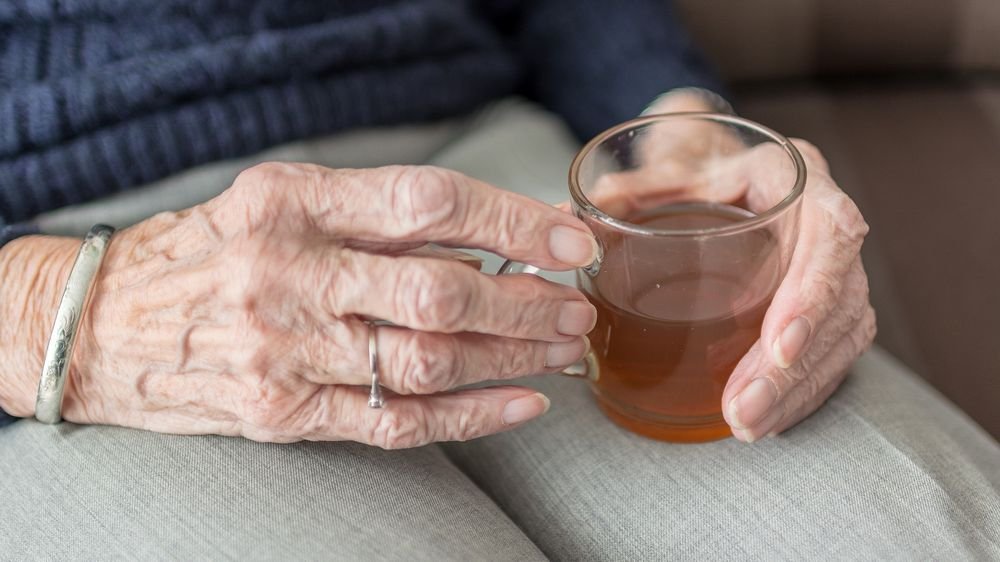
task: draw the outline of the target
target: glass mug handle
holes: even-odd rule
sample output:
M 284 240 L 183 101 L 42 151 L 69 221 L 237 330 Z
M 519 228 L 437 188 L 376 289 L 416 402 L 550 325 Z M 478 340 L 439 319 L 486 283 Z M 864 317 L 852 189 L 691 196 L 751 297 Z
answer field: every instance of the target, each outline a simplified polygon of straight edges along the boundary
M 586 377 L 593 381 L 597 381 L 599 374 L 599 368 L 595 357 L 591 349 L 582 359 L 560 371 L 558 374 L 579 378 Z M 495 275 L 529 274 L 536 275 L 542 270 L 536 266 L 508 260 L 500 268 Z M 600 251 L 598 257 L 591 265 L 580 269 L 590 275 L 595 275 L 598 271 L 602 256 Z

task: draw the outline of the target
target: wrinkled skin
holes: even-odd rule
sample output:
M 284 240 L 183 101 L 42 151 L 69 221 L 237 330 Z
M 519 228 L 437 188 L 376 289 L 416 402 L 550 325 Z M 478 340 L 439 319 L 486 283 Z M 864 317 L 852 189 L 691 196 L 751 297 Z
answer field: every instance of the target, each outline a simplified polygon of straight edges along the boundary
M 819 408 L 840 385 L 853 362 L 872 344 L 876 331 L 875 313 L 869 301 L 868 281 L 859 253 L 869 228 L 855 204 L 831 178 L 828 164 L 818 149 L 806 141 L 793 139 L 807 166 L 807 183 L 803 194 L 799 234 L 787 275 L 779 287 L 765 317 L 760 338 L 737 366 L 723 394 L 724 416 L 738 439 L 749 442 L 787 430 Z M 622 215 L 651 201 L 699 198 L 726 201 L 767 201 L 765 208 L 785 195 L 775 196 L 775 190 L 788 188 L 767 182 L 769 168 L 785 157 L 771 147 L 761 147 L 714 164 L 710 176 L 685 164 L 701 151 L 718 150 L 736 143 L 722 127 L 692 125 L 690 131 L 666 139 L 653 137 L 643 151 L 643 167 L 625 177 L 609 178 L 606 185 L 599 185 L 591 197 L 600 206 Z M 696 95 L 666 96 L 652 111 L 659 113 L 710 110 Z
M 243 172 L 228 191 L 206 204 L 176 213 L 163 213 L 114 236 L 74 355 L 62 413 L 68 421 L 122 425 L 172 433 L 240 435 L 261 441 L 352 440 L 388 448 L 410 447 L 441 440 L 463 440 L 507 429 L 545 412 L 549 401 L 529 388 L 507 386 L 449 392 L 462 384 L 556 370 L 582 358 L 597 314 L 579 291 L 531 276 L 491 277 L 436 252 L 419 251 L 425 243 L 484 248 L 549 269 L 567 269 L 591 262 L 597 249 L 590 233 L 579 220 L 541 203 L 438 168 L 392 167 L 369 170 L 331 170 L 309 165 L 264 164 Z M 21 383 L 0 395 L 0 405 L 15 415 L 31 415 L 44 338 L 78 243 L 70 239 L 21 238 L 3 250 L 3 278 L 24 270 L 53 281 L 26 297 L 25 318 L 46 317 L 8 333 L 7 357 L 16 357 L 1 376 Z M 385 319 L 394 325 L 377 328 L 382 384 L 390 391 L 386 409 L 368 409 L 368 326 L 364 318 Z M 2 304 L 9 312 L 21 299 L 7 293 Z
M 435 441 L 469 439 L 508 429 L 544 413 L 549 401 L 531 389 L 509 386 L 455 391 L 463 384 L 558 370 L 582 357 L 596 314 L 580 292 L 530 276 L 489 277 L 423 245 L 484 248 L 553 271 L 590 264 L 597 249 L 584 225 L 568 214 L 442 169 L 424 167 L 393 167 L 370 170 L 331 170 L 308 165 L 266 164 L 245 171 L 223 195 L 203 205 L 176 213 L 164 213 L 115 235 L 102 268 L 71 366 L 63 412 L 67 421 L 121 425 L 171 433 L 240 435 L 260 441 L 352 440 L 387 448 L 412 447 Z M 852 362 L 872 343 L 876 325 L 859 251 L 868 228 L 855 205 L 836 185 L 819 150 L 804 141 L 795 141 L 809 166 L 799 236 L 789 270 L 765 318 L 761 337 L 736 368 L 723 395 L 723 411 L 737 438 L 747 442 L 785 430 L 815 411 L 838 387 Z M 14 415 L 31 416 L 45 340 L 79 242 L 69 238 L 25 237 L 0 249 L 0 315 L 13 320 L 0 325 L 0 407 Z M 702 194 L 726 201 L 757 196 L 740 177 L 767 166 L 767 157 L 732 162 L 733 181 L 698 181 L 698 170 L 686 169 L 670 156 L 728 143 L 709 128 L 684 134 L 682 147 L 663 142 L 650 145 L 648 196 L 671 199 L 660 180 L 675 174 L 679 185 L 727 189 Z M 377 330 L 383 384 L 389 389 L 387 409 L 368 409 L 367 317 L 393 322 Z M 700 99 L 686 94 L 663 99 L 657 111 L 706 110 Z M 629 206 L 609 185 L 601 205 Z M 642 174 L 627 179 L 630 185 L 646 181 Z

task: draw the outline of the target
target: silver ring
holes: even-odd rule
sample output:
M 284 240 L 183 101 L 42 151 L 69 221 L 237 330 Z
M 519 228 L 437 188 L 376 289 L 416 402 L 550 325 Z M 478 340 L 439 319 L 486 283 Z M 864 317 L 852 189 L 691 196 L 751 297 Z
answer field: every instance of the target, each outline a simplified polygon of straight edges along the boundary
M 369 362 L 371 377 L 371 386 L 368 404 L 369 408 L 378 409 L 383 407 L 385 403 L 381 388 L 379 379 L 376 325 L 370 322 L 365 322 L 368 326 L 369 339 Z

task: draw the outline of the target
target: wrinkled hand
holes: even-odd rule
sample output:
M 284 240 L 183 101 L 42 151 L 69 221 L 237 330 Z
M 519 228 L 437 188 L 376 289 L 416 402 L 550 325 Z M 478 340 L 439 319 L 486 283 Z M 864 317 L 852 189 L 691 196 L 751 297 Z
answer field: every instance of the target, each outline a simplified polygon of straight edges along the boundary
M 260 441 L 352 440 L 388 448 L 410 447 L 441 440 L 464 440 L 507 429 L 544 413 L 549 401 L 529 388 L 507 386 L 452 391 L 469 383 L 558 370 L 583 357 L 596 312 L 579 291 L 531 276 L 491 277 L 456 261 L 408 253 L 428 243 L 485 249 L 548 269 L 564 270 L 592 262 L 597 247 L 590 233 L 577 219 L 541 203 L 435 167 L 394 167 L 366 170 L 331 170 L 309 165 L 265 164 L 243 172 L 228 191 L 206 204 L 176 213 L 163 213 L 117 235 L 111 243 L 74 357 L 63 410 L 67 421 L 121 425 L 172 433 L 240 435 Z M 368 409 L 368 328 L 365 317 L 391 321 L 377 330 L 381 378 L 390 395 L 383 410 Z
M 748 442 L 784 431 L 811 414 L 825 402 L 840 385 L 853 362 L 870 347 L 876 332 L 875 312 L 870 304 L 868 280 L 859 253 L 869 228 L 853 201 L 841 190 L 830 176 L 828 166 L 818 149 L 805 141 L 793 139 L 807 164 L 807 181 L 803 195 L 799 235 L 787 274 L 777 290 L 764 320 L 761 337 L 737 366 L 723 394 L 724 414 L 736 437 Z
M 761 337 L 735 368 L 723 395 L 723 413 L 737 438 L 748 442 L 786 430 L 814 412 L 839 386 L 853 362 L 872 344 L 876 330 L 875 313 L 869 302 L 868 281 L 859 252 L 869 228 L 853 201 L 837 186 L 820 151 L 808 142 L 795 139 L 794 143 L 802 154 L 807 166 L 807 181 L 803 195 L 799 234 L 788 272 L 778 288 L 763 322 Z M 637 184 L 646 187 L 644 197 L 662 199 L 704 199 L 730 201 L 758 199 L 758 207 L 767 208 L 784 196 L 766 181 L 753 181 L 749 178 L 767 176 L 767 166 L 775 164 L 764 149 L 736 154 L 727 162 L 715 162 L 709 175 L 672 163 L 670 155 L 672 151 L 726 154 L 729 140 L 724 129 L 708 125 L 675 137 L 686 144 L 680 148 L 653 137 L 645 152 L 645 161 L 656 164 L 647 176 L 645 169 L 633 173 L 647 178 Z M 662 112 L 709 110 L 696 96 L 665 97 L 653 111 Z M 600 185 L 596 197 L 614 201 L 615 180 L 634 187 L 636 178 L 615 178 L 607 185 Z M 635 202 L 623 204 L 619 212 L 626 215 Z

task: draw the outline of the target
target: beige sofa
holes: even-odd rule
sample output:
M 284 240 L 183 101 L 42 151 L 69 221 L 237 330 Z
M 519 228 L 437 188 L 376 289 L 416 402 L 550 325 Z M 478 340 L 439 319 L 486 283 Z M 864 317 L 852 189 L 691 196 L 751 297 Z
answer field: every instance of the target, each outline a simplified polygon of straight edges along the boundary
M 738 111 L 790 135 L 810 139 L 826 152 L 836 178 L 858 203 L 873 228 L 863 253 L 880 322 L 878 342 L 907 363 L 995 436 L 1000 438 L 1000 0 L 682 0 L 678 7 L 698 41 L 732 84 Z

